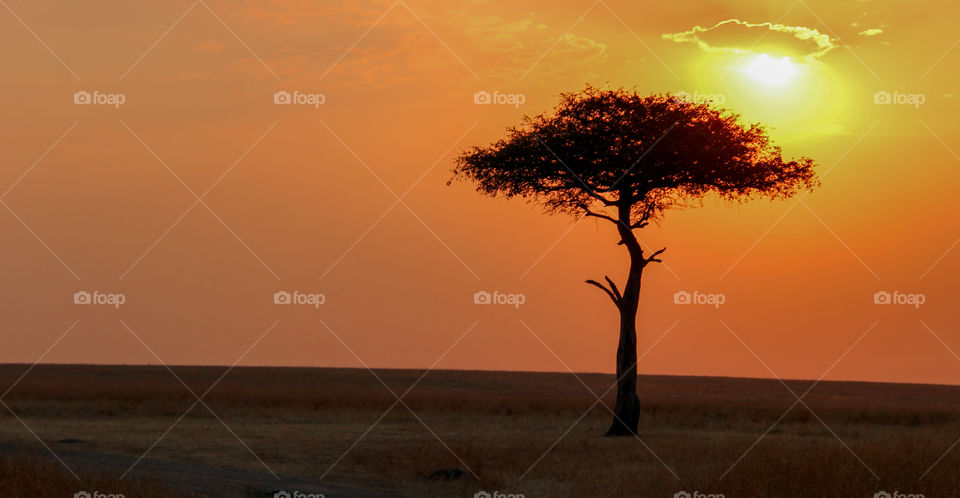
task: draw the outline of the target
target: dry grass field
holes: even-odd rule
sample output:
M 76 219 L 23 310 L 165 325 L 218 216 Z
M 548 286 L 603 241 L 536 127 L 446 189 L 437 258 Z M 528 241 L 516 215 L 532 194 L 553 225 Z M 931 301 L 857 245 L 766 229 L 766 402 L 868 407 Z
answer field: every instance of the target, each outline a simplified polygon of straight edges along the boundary
M 4 497 L 72 497 L 79 489 L 108 490 L 115 494 L 121 494 L 126 497 L 147 496 L 162 498 L 184 496 L 183 492 L 171 489 L 154 481 L 130 481 L 118 482 L 115 478 L 97 473 L 80 473 L 76 478 L 57 463 L 44 462 L 34 458 L 22 457 L 0 456 L 0 480 Z
M 960 436 L 960 387 L 896 384 L 821 382 L 799 404 L 790 390 L 801 396 L 813 382 L 743 379 L 643 376 L 639 385 L 644 408 L 639 438 L 603 438 L 611 413 L 595 399 L 611 384 L 613 376 L 594 374 L 575 376 L 569 374 L 453 371 L 430 371 L 411 389 L 423 371 L 377 370 L 376 375 L 399 397 L 402 403 L 366 369 L 246 368 L 232 369 L 200 402 L 164 367 L 38 365 L 2 399 L 20 420 L 0 405 L 0 496 L 28 496 L 31 485 L 51 486 L 44 496 L 69 496 L 80 488 L 137 496 L 172 496 L 160 486 L 173 486 L 185 494 L 195 474 L 177 482 L 137 482 L 144 476 L 136 471 L 119 482 L 126 465 L 97 465 L 119 455 L 131 462 L 152 447 L 144 462 L 173 462 L 198 472 L 225 467 L 274 480 L 270 473 L 344 487 L 339 494 L 471 497 L 480 490 L 534 497 L 579 496 L 673 497 L 678 491 L 726 496 L 871 497 L 880 490 L 933 497 L 960 495 L 960 448 L 952 447 Z M 201 396 L 226 371 L 226 367 L 173 367 L 190 389 Z M 64 461 L 79 462 L 81 481 L 95 479 L 95 489 L 76 481 L 42 446 L 31 430 L 55 452 L 72 455 Z M 0 365 L 0 386 L 5 390 L 29 367 L 25 365 Z M 459 479 L 429 479 L 434 470 L 462 468 Z M 250 487 L 247 495 L 271 491 Z M 612 406 L 612 392 L 603 401 Z

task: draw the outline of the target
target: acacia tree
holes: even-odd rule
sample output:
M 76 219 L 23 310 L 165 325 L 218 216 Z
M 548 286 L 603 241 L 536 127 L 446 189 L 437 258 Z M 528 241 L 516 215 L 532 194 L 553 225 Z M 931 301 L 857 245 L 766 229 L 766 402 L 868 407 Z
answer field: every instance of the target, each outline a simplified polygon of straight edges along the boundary
M 739 116 L 706 103 L 694 103 L 669 95 L 642 96 L 635 91 L 588 88 L 579 92 L 564 94 L 552 113 L 525 118 L 521 126 L 508 128 L 507 136 L 487 146 L 471 148 L 457 156 L 452 179 L 474 181 L 478 191 L 489 196 L 523 197 L 542 206 L 547 212 L 593 217 L 612 223 L 629 256 L 629 269 L 622 289 L 605 275 L 605 284 L 592 279 L 585 282 L 602 289 L 618 309 L 620 324 L 616 363 L 617 391 L 613 421 L 606 435 L 615 436 L 636 434 L 641 408 L 637 392 L 637 355 L 636 322 L 642 274 L 648 264 L 658 261 L 665 248 L 646 253 L 634 232 L 658 221 L 666 209 L 701 204 L 705 195 L 713 193 L 722 199 L 742 201 L 759 197 L 785 198 L 818 185 L 811 158 L 784 161 L 780 148 L 772 143 L 762 125 L 742 125 Z

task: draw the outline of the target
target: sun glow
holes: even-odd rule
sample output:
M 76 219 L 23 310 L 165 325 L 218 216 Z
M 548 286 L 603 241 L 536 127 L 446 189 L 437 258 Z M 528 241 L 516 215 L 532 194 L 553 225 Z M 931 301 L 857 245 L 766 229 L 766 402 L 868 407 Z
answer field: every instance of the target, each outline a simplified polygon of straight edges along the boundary
M 741 68 L 741 72 L 749 76 L 758 82 L 772 86 L 780 86 L 790 81 L 800 72 L 796 63 L 792 61 L 790 57 L 772 57 L 766 54 L 760 54 L 750 58 L 746 65 Z

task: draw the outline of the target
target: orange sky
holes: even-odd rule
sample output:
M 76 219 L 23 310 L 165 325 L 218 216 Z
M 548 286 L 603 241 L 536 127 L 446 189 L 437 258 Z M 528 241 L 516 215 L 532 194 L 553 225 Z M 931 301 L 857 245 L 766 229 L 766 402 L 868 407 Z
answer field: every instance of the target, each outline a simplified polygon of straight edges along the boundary
M 3 68 L 0 186 L 2 362 L 134 363 L 239 364 L 541 370 L 612 371 L 617 332 L 615 311 L 603 294 L 582 282 L 606 274 L 622 282 L 627 258 L 606 223 L 545 216 L 534 206 L 482 197 L 466 184 L 446 185 L 454 154 L 466 146 L 490 143 L 523 116 L 550 109 L 559 94 L 593 84 L 713 96 L 751 121 L 764 121 L 787 154 L 817 158 L 824 187 L 798 201 L 728 205 L 708 199 L 702 209 L 668 213 L 664 223 L 639 233 L 648 246 L 668 246 L 665 262 L 646 271 L 639 323 L 642 373 L 960 383 L 960 333 L 955 326 L 960 227 L 954 186 L 959 177 L 957 6 L 946 1 L 920 9 L 893 1 L 829 2 L 662 2 L 515 2 L 359 1 L 317 7 L 304 1 L 234 2 L 8 2 L 0 12 L 0 64 Z M 790 57 L 797 74 L 785 83 L 767 84 L 745 70 L 759 53 Z M 477 290 L 524 294 L 521 307 L 473 304 Z M 676 291 L 724 294 L 722 307 L 673 304 Z M 125 295 L 121 306 L 74 304 L 73 294 L 82 290 Z M 324 294 L 321 306 L 273 304 L 277 290 Z M 876 291 L 924 295 L 922 306 L 873 304 Z M 478 90 L 524 96 L 522 105 L 473 104 Z M 73 103 L 77 91 L 124 95 L 120 106 Z M 324 95 L 321 105 L 274 104 L 276 91 Z M 923 104 L 874 102 L 881 90 L 904 102 L 921 94 Z

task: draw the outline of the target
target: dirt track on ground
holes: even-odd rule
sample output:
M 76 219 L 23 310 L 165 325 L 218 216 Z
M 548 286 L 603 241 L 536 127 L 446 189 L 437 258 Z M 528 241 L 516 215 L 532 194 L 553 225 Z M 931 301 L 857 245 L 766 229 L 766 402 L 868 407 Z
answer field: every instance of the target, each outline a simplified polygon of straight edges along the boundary
M 273 497 L 277 491 L 287 491 L 292 497 L 295 491 L 305 494 L 321 495 L 325 498 L 355 497 L 360 498 L 383 498 L 398 496 L 385 491 L 338 486 L 306 479 L 283 476 L 278 477 L 266 472 L 260 473 L 225 467 L 217 467 L 198 464 L 147 458 L 137 461 L 133 457 L 101 453 L 83 448 L 84 443 L 69 443 L 46 442 L 62 461 L 75 472 L 86 472 L 119 478 L 133 466 L 126 479 L 141 479 L 155 481 L 173 490 L 187 494 L 228 498 Z M 26 455 L 57 464 L 57 458 L 45 449 L 41 452 L 5 445 L 0 447 L 0 454 L 11 455 Z

